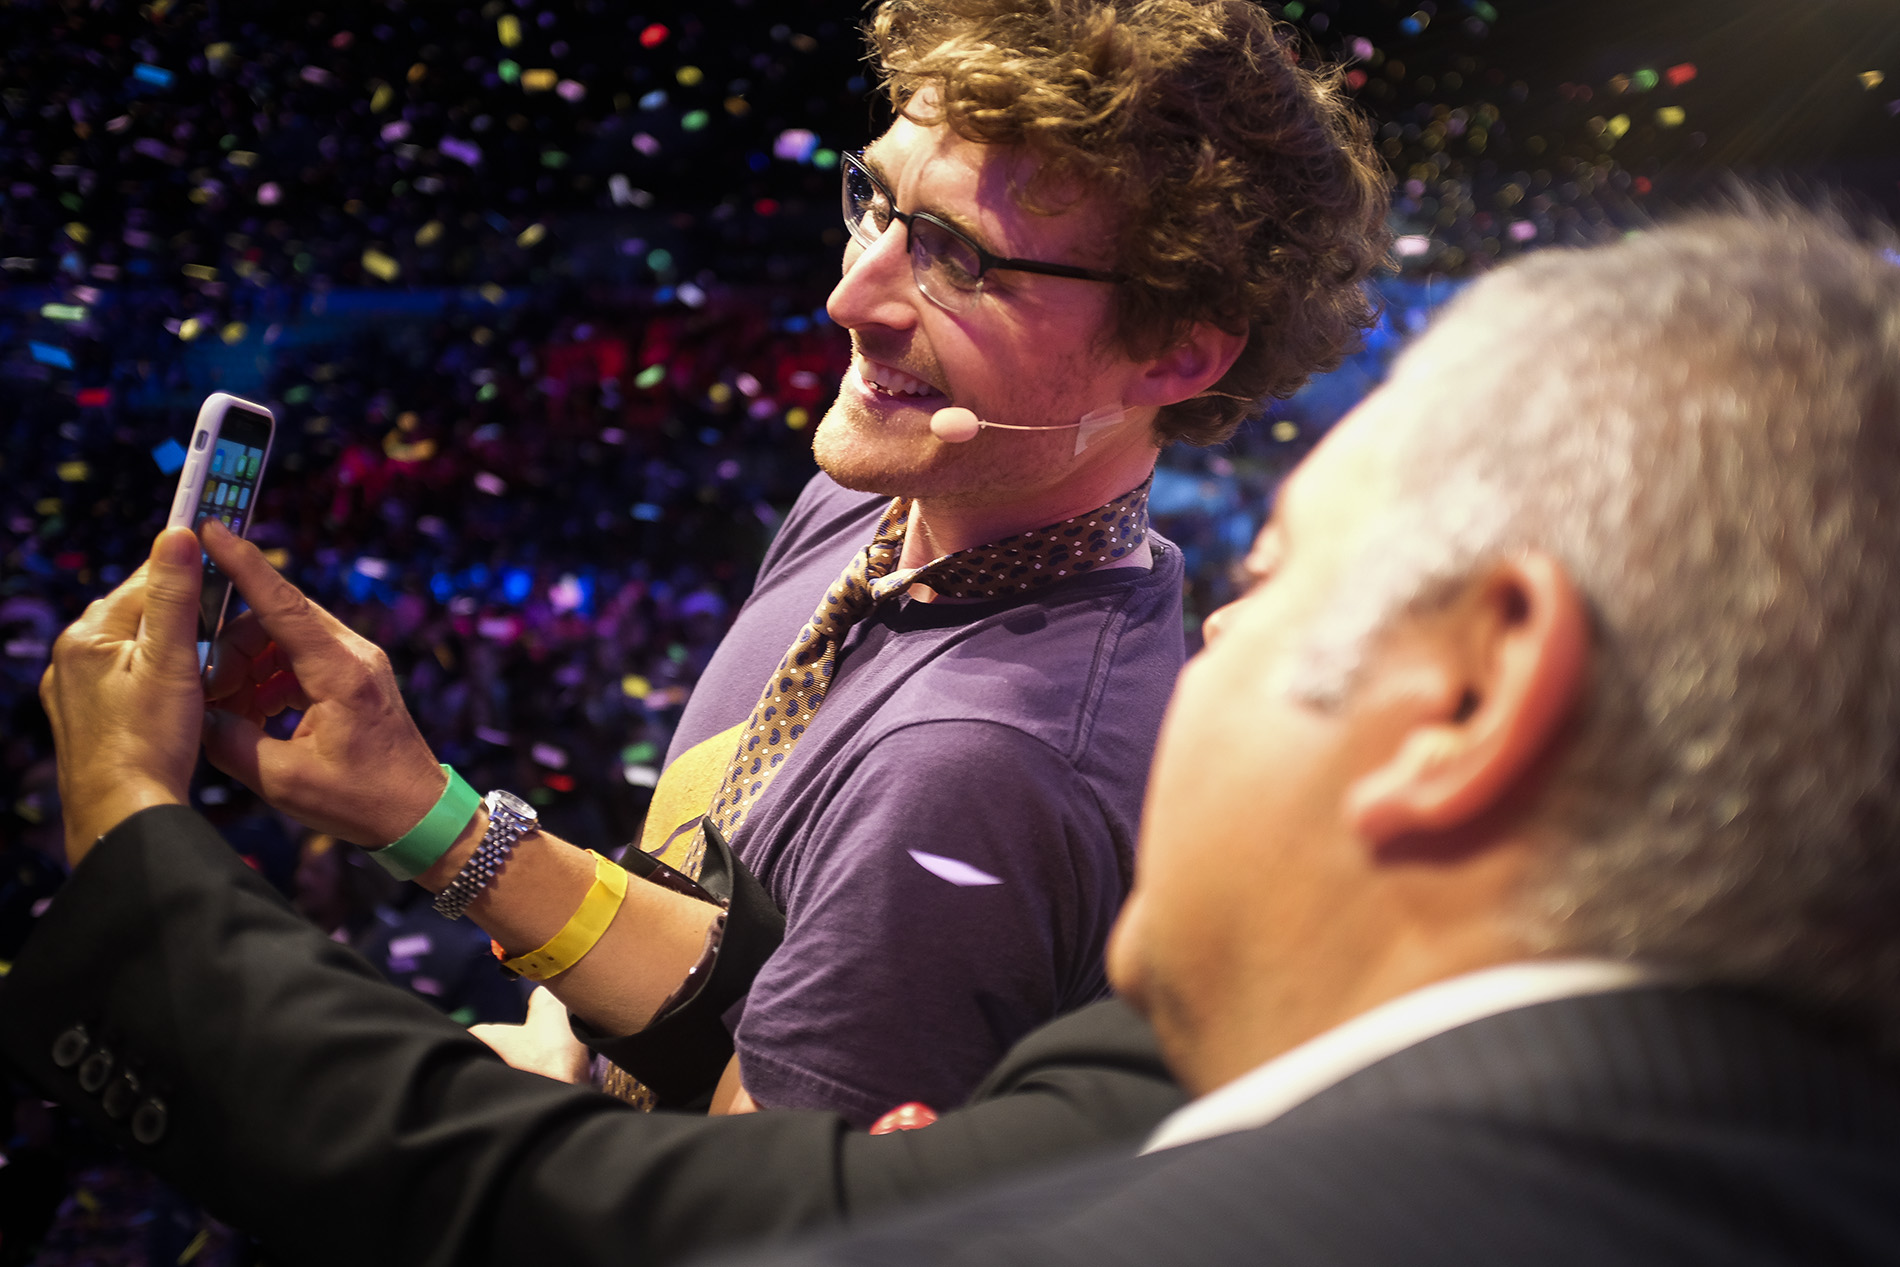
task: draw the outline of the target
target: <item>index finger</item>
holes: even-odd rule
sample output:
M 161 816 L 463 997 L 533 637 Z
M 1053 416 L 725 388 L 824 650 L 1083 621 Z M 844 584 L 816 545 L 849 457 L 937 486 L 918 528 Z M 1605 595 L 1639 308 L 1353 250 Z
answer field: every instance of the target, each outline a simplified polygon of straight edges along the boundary
M 256 546 L 230 532 L 218 519 L 209 517 L 199 529 L 204 548 L 220 569 L 227 575 L 256 616 L 259 624 L 291 659 L 319 656 L 332 650 L 350 631 L 278 572 Z

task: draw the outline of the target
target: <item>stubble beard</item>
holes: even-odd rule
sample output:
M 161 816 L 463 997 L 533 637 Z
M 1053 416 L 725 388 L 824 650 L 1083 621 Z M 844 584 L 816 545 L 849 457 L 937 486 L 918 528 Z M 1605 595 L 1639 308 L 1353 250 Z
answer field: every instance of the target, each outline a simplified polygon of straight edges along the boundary
M 938 440 L 928 431 L 928 417 L 898 425 L 854 409 L 841 392 L 814 430 L 813 455 L 820 468 L 841 486 L 856 491 L 922 500 L 948 508 L 991 506 L 1023 497 L 1070 467 L 1073 453 L 1073 430 L 1058 430 L 1045 437 L 1016 432 L 982 433 L 968 443 L 950 444 Z

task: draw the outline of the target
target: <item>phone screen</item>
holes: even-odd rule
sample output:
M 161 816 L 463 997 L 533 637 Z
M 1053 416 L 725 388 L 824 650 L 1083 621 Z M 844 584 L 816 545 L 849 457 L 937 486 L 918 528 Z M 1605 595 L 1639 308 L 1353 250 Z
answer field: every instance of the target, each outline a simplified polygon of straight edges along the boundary
M 234 407 L 226 413 L 211 452 L 200 497 L 191 520 L 195 531 L 207 518 L 219 518 L 235 535 L 244 536 L 253 512 L 271 430 L 269 419 Z M 229 579 L 204 555 L 204 580 L 201 596 L 198 647 L 200 665 L 204 665 L 224 612 L 230 589 Z

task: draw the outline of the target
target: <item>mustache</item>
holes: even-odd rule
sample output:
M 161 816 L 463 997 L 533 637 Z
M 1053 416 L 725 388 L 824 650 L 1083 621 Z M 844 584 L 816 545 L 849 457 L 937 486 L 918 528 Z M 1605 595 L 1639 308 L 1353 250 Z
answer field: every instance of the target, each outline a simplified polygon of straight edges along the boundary
M 851 331 L 850 338 L 854 355 L 889 367 L 907 375 L 927 382 L 948 393 L 941 367 L 933 359 L 918 361 L 909 348 L 895 343 L 888 347 L 882 346 L 874 340 L 867 340 L 859 331 Z

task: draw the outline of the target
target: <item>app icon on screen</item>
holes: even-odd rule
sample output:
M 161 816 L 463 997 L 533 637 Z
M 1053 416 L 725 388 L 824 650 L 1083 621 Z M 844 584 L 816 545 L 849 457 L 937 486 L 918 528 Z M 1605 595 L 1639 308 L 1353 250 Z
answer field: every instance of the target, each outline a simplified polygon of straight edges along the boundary
M 243 510 L 248 507 L 248 502 L 251 490 L 249 486 L 240 488 L 238 496 L 238 509 Z
M 211 473 L 222 473 L 226 452 L 221 442 L 214 452 L 210 468 Z

